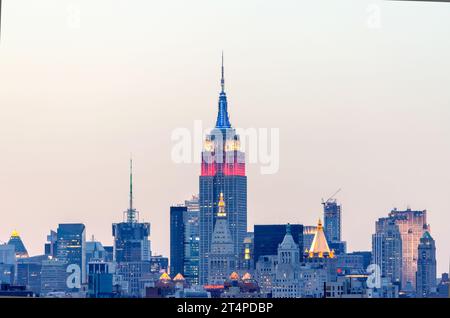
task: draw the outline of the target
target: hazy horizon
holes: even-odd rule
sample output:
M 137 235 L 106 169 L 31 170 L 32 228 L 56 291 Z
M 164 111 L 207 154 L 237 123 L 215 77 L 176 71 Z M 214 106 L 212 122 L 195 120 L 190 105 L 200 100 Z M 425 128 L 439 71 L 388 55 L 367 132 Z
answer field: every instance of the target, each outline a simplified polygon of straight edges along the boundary
M 30 255 L 43 253 L 46 235 L 60 223 L 80 222 L 87 225 L 87 240 L 93 235 L 105 245 L 112 245 L 111 223 L 120 221 L 128 205 L 128 160 L 133 153 L 135 205 L 144 220 L 151 223 L 152 253 L 169 256 L 169 207 L 198 193 L 199 164 L 175 164 L 171 159 L 171 131 L 181 127 L 193 129 L 194 120 L 202 120 L 204 128 L 215 124 L 219 88 L 221 51 L 225 50 L 226 86 L 232 125 L 241 128 L 280 128 L 280 169 L 275 175 L 261 175 L 259 165 L 248 164 L 248 224 L 288 223 L 315 224 L 322 215 L 321 199 L 342 188 L 337 197 L 343 208 L 343 237 L 350 250 L 370 250 L 376 220 L 387 215 L 394 207 L 428 211 L 428 222 L 437 247 L 438 273 L 448 271 L 450 254 L 449 209 L 445 201 L 449 193 L 450 162 L 450 75 L 449 6 L 441 3 L 418 3 L 363 0 L 261 1 L 176 0 L 164 2 L 136 0 L 132 3 L 122 0 L 17 0 L 3 2 L 0 50 L 0 207 L 1 213 L 0 242 L 7 242 L 13 229 L 19 232 Z

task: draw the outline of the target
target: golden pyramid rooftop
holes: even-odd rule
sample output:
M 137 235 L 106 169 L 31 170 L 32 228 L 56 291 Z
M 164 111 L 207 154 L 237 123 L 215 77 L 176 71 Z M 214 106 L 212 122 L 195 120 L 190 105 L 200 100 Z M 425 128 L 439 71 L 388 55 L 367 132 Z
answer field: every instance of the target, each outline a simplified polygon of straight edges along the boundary
M 233 272 L 229 277 L 230 280 L 239 280 L 239 274 L 237 272 Z
M 252 279 L 252 278 L 251 274 L 247 272 L 247 273 L 244 274 L 242 278 L 244 280 L 248 280 Z
M 178 273 L 173 279 L 173 281 L 185 281 L 185 279 L 181 273 Z
M 310 258 L 315 257 L 320 257 L 318 258 L 327 257 L 334 258 L 334 252 L 330 250 L 323 230 L 323 226 L 321 220 L 319 219 L 318 223 L 317 230 L 310 248 L 309 251 L 306 251 L 309 255 Z
M 14 230 L 11 235 L 11 237 L 19 237 L 20 236 L 18 232 L 19 231 Z
M 160 276 L 159 280 L 168 281 L 166 280 L 171 280 L 170 276 L 165 272 Z

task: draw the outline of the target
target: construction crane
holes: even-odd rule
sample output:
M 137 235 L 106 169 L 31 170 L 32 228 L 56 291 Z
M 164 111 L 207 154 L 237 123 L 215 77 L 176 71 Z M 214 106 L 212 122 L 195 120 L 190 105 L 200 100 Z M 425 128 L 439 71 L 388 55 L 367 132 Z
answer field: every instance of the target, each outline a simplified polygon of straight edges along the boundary
M 324 206 L 332 200 L 342 189 L 340 187 L 339 189 L 326 200 L 325 201 L 322 197 L 322 205 L 324 205 Z

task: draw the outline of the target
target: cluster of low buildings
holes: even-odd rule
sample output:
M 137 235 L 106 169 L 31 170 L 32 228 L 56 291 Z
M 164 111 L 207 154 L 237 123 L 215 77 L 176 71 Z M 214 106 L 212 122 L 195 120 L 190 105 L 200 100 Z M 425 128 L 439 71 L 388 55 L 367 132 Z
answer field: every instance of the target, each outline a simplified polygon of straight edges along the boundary
M 376 229 L 372 237 L 372 251 L 347 252 L 346 243 L 341 240 L 341 207 L 335 199 L 324 202 L 325 226 L 320 220 L 316 226 L 304 226 L 300 224 L 274 225 L 255 225 L 253 232 L 247 234 L 243 242 L 243 253 L 237 258 L 233 252 L 233 237 L 231 233 L 223 195 L 220 193 L 216 220 L 211 236 L 211 245 L 208 257 L 208 274 L 206 283 L 199 285 L 216 297 L 229 297 L 230 293 L 225 286 L 231 281 L 244 281 L 251 277 L 253 291 L 233 289 L 235 297 L 276 298 L 387 298 L 410 297 L 448 297 L 448 274 L 443 274 L 441 278 L 437 278 L 436 265 L 436 247 L 426 220 L 426 211 L 415 211 L 408 209 L 404 211 L 394 210 L 385 218 L 380 218 L 376 223 Z M 192 250 L 192 244 L 177 244 L 181 241 L 188 243 L 198 238 L 198 232 L 192 231 L 193 220 L 189 217 L 187 205 L 178 205 L 171 208 L 171 237 L 179 239 L 171 242 L 171 270 L 176 269 L 176 273 L 184 273 L 185 264 L 190 264 L 189 275 L 196 284 L 200 280 L 198 248 Z M 184 235 L 184 224 L 189 224 L 189 235 Z M 328 236 L 334 239 L 330 243 Z
M 105 246 L 93 237 L 90 241 L 86 241 L 86 226 L 80 223 L 59 224 L 56 231 L 51 230 L 43 249 L 44 254 L 30 257 L 17 231 L 13 232 L 8 242 L 0 246 L 0 281 L 2 288 L 0 295 L 17 295 L 20 291 L 24 296 L 45 297 L 89 297 L 100 298 L 123 297 L 145 297 L 147 287 L 152 286 L 159 280 L 161 273 L 167 272 L 169 267 L 168 258 L 158 255 L 152 255 L 150 240 L 150 223 L 139 222 L 139 212 L 133 207 L 132 176 L 132 170 L 130 176 L 130 206 L 124 213 L 123 222 L 112 224 L 113 246 Z
M 447 273 L 438 279 L 436 273 L 436 247 L 426 222 L 426 211 L 403 211 L 393 210 L 388 216 L 377 221 L 375 232 L 372 236 L 372 251 L 346 252 L 346 243 L 341 241 L 341 231 L 327 225 L 330 218 L 341 218 L 341 209 L 335 200 L 324 203 L 325 211 L 329 212 L 332 207 L 337 213 L 324 213 L 325 224 L 320 220 L 315 226 L 304 226 L 300 224 L 255 225 L 253 232 L 247 234 L 242 243 L 242 255 L 236 257 L 224 194 L 220 193 L 216 219 L 211 236 L 211 247 L 208 256 L 208 274 L 206 283 L 200 283 L 201 277 L 199 246 L 199 210 L 198 197 L 194 197 L 183 204 L 171 207 L 171 259 L 161 256 L 152 255 L 149 240 L 150 224 L 139 222 L 139 215 L 130 199 L 130 206 L 124 214 L 124 222 L 112 224 L 114 246 L 105 246 L 93 238 L 86 242 L 84 224 L 59 224 L 57 231 L 50 231 L 42 255 L 30 256 L 18 232 L 14 230 L 7 244 L 0 245 L 0 295 L 19 297 L 77 297 L 110 298 L 120 297 L 185 298 L 376 298 L 421 297 L 448 297 L 449 278 Z M 334 241 L 329 242 L 329 230 L 336 233 Z M 340 225 L 340 221 L 333 220 L 333 224 Z

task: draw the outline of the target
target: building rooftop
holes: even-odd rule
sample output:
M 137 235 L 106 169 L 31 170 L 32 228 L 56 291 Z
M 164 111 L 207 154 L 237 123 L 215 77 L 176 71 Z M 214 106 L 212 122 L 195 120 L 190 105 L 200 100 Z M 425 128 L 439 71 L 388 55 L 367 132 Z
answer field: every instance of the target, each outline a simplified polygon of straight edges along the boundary
M 323 226 L 321 220 L 319 219 L 318 223 L 317 230 L 310 248 L 307 252 L 309 253 L 309 257 L 328 257 L 333 258 L 334 256 L 334 252 L 329 249 L 328 243 L 323 230 Z

